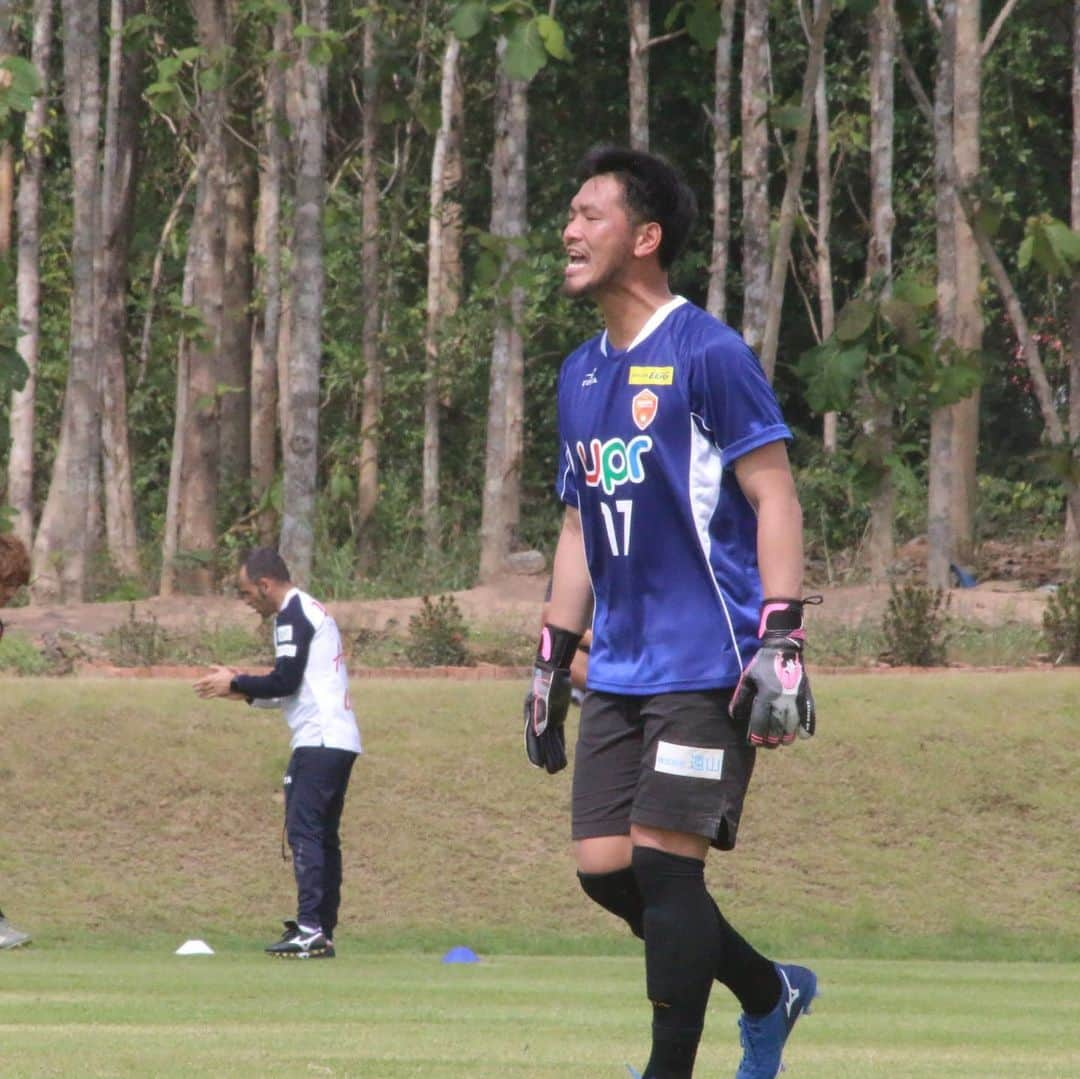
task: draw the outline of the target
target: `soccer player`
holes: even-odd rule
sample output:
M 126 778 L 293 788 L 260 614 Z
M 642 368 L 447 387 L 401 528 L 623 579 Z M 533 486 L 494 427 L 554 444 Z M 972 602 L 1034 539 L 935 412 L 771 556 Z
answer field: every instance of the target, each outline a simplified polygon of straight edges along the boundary
M 244 699 L 250 704 L 281 708 L 291 732 L 291 756 L 284 779 L 286 832 L 292 852 L 298 895 L 297 919 L 286 921 L 282 939 L 264 949 L 272 956 L 298 959 L 335 957 L 333 934 L 337 923 L 342 875 L 339 824 L 352 767 L 361 749 L 359 730 L 351 705 L 341 637 L 335 621 L 321 604 L 292 584 L 286 564 L 277 552 L 263 547 L 248 554 L 238 574 L 238 588 L 248 605 L 263 616 L 273 615 L 274 669 L 263 676 L 242 674 L 220 665 L 194 685 L 199 697 Z
M 774 963 L 757 952 L 727 921 L 706 889 L 703 867 L 710 848 L 732 849 L 758 746 L 774 748 L 814 732 L 813 702 L 803 668 L 801 512 L 785 451 L 790 434 L 757 359 L 737 333 L 669 290 L 668 270 L 687 239 L 697 211 L 691 191 L 667 162 L 645 153 L 604 146 L 587 154 L 562 238 L 567 255 L 564 290 L 597 302 L 606 328 L 567 357 L 558 379 L 559 453 L 557 492 L 567 509 L 554 560 L 552 591 L 525 710 L 526 749 L 532 763 L 553 773 L 566 765 L 564 731 L 573 656 L 590 619 L 593 636 L 572 783 L 572 835 L 581 886 L 590 898 L 619 917 L 644 941 L 647 994 L 653 1006 L 652 1048 L 643 1079 L 691 1077 L 713 980 L 720 980 L 740 1001 L 743 1054 L 736 1079 L 774 1079 L 791 1028 L 816 994 L 817 977 L 805 967 Z

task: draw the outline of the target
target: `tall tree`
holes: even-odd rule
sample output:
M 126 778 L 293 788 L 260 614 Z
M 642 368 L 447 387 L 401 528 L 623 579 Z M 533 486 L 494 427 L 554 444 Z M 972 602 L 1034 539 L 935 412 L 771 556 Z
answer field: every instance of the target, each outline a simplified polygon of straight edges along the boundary
M 629 44 L 628 79 L 629 123 L 630 146 L 635 149 L 648 150 L 650 141 L 649 126 L 649 76 L 650 0 L 628 0 Z
M 953 125 L 956 17 L 956 0 L 943 0 L 933 106 L 936 242 L 937 256 L 937 337 L 939 349 L 944 353 L 954 348 L 957 334 L 956 200 Z M 935 588 L 948 588 L 953 543 L 951 510 L 953 479 L 952 467 L 954 414 L 947 406 L 933 409 L 931 417 L 928 504 L 928 583 Z
M 93 489 L 100 455 L 99 418 L 101 366 L 94 335 L 96 308 L 95 253 L 97 249 L 100 194 L 98 142 L 101 102 L 98 54 L 100 35 L 97 7 L 77 0 L 62 0 L 64 43 L 64 101 L 71 151 L 73 222 L 71 257 L 72 286 L 70 343 L 67 381 L 57 450 L 49 490 L 32 551 L 32 593 L 36 602 L 83 600 L 87 581 L 87 539 Z
M 443 324 L 458 308 L 460 288 L 460 250 L 462 210 L 458 192 L 463 176 L 461 151 L 464 114 L 464 99 L 459 67 L 461 41 L 450 31 L 444 49 L 440 86 L 440 124 L 434 143 L 431 169 L 425 340 L 424 432 L 422 479 L 422 510 L 426 548 L 433 553 L 439 549 L 441 541 L 440 512 L 440 383 L 439 340 Z
M 965 0 L 956 6 L 954 81 L 953 148 L 958 184 L 966 189 L 980 174 L 980 133 L 981 57 L 980 0 Z M 951 406 L 953 438 L 951 458 L 951 534 L 953 559 L 968 564 L 974 555 L 974 528 L 980 392 L 977 386 L 971 395 Z M 981 352 L 983 325 L 980 296 L 980 256 L 975 238 L 964 214 L 957 212 L 955 245 L 956 275 L 956 346 L 965 353 Z
M 831 12 L 831 0 L 818 0 L 809 43 L 809 50 L 801 94 L 801 116 L 796 131 L 781 207 L 769 278 L 766 315 L 761 348 L 762 365 L 770 381 L 774 373 L 779 339 L 779 328 L 791 245 L 814 112 L 813 105 L 818 79 L 824 60 L 826 30 Z
M 735 0 L 720 0 L 721 29 L 716 44 L 713 111 L 710 118 L 713 131 L 713 219 L 712 242 L 706 309 L 717 318 L 724 319 L 726 312 L 726 296 L 731 224 L 731 114 L 732 46 L 735 11 Z
M 34 0 L 31 59 L 40 81 L 40 90 L 27 115 L 22 142 L 23 157 L 16 200 L 17 235 L 16 305 L 20 334 L 16 345 L 29 374 L 23 389 L 14 393 L 11 406 L 11 445 L 8 476 L 8 501 L 15 513 L 13 530 L 29 550 L 33 540 L 33 453 L 38 352 L 40 333 L 40 223 L 43 152 L 42 142 L 47 119 L 49 72 L 53 27 L 53 0 Z
M 180 563 L 172 568 L 182 589 L 198 594 L 210 592 L 214 583 L 213 553 L 217 548 L 220 436 L 220 403 L 218 365 L 222 342 L 226 211 L 228 80 L 230 37 L 225 0 L 194 0 L 200 49 L 200 74 L 198 176 L 189 243 L 194 245 L 195 257 L 192 267 L 192 304 L 202 322 L 201 331 L 188 341 L 186 381 L 178 386 L 178 400 L 184 394 L 188 422 L 180 433 L 183 441 L 179 477 L 177 539 Z
M 288 421 L 283 431 L 283 508 L 280 550 L 298 583 L 309 582 L 313 562 L 319 432 L 319 377 L 322 346 L 322 305 L 324 276 L 322 232 L 326 185 L 325 177 L 327 59 L 325 37 L 328 30 L 328 0 L 305 0 L 301 7 L 301 20 L 311 33 L 303 39 L 298 69 L 297 115 L 293 124 L 294 155 L 296 160 L 294 254 L 291 279 L 292 323 L 288 386 Z
M 1080 232 L 1080 0 L 1074 0 L 1073 9 L 1072 71 L 1071 92 L 1073 130 L 1070 181 L 1070 225 L 1075 232 Z M 1070 291 L 1069 421 L 1068 432 L 1074 455 L 1080 443 L 1080 265 L 1073 269 Z M 1070 506 L 1067 516 L 1066 536 L 1067 544 L 1066 558 L 1073 567 L 1080 566 L 1080 517 L 1073 513 Z
M 742 229 L 743 233 L 742 256 L 743 300 L 742 334 L 752 349 L 760 351 L 764 339 L 769 287 L 769 233 L 768 166 L 769 139 L 767 116 L 769 97 L 768 72 L 768 0 L 745 0 L 741 81 L 741 135 Z
M 492 168 L 491 234 L 504 241 L 491 364 L 481 530 L 480 580 L 491 580 L 503 570 L 510 551 L 520 488 L 522 403 L 524 352 L 521 329 L 524 304 L 523 288 L 514 280 L 514 269 L 523 257 L 523 240 L 526 229 L 526 159 L 528 114 L 527 95 L 529 79 L 513 77 L 506 68 L 507 38 L 500 35 L 496 48 L 495 139 Z
M 255 231 L 256 276 L 255 281 L 256 313 L 252 326 L 250 418 L 251 493 L 258 510 L 255 529 L 261 545 L 272 545 L 277 523 L 270 497 L 276 471 L 276 453 L 279 343 L 282 307 L 281 201 L 287 153 L 286 135 L 285 77 L 281 57 L 285 56 L 289 14 L 287 9 L 277 13 L 264 69 L 262 140 L 258 177 L 258 212 Z
M 361 348 L 364 367 L 363 398 L 361 409 L 357 520 L 357 537 L 361 569 L 367 569 L 371 564 L 374 553 L 371 535 L 379 488 L 379 450 L 383 387 L 382 359 L 379 353 L 380 306 L 379 301 L 379 194 L 376 152 L 378 113 L 377 22 L 371 13 L 364 27 L 363 62 L 362 176 L 362 201 L 363 231 L 361 242 L 362 313 Z
M 132 462 L 129 448 L 126 368 L 128 267 L 140 160 L 138 130 L 143 111 L 142 80 L 144 53 L 141 33 L 128 40 L 124 32 L 128 20 L 143 16 L 146 0 L 111 0 L 108 70 L 102 162 L 98 316 L 98 348 L 103 364 L 102 395 L 102 436 L 106 543 L 113 567 L 124 576 L 135 577 L 139 572 Z
M 893 167 L 895 121 L 894 98 L 894 70 L 896 58 L 896 18 L 892 0 L 878 0 L 870 22 L 870 140 L 871 230 L 866 269 L 867 279 L 872 283 L 880 280 L 879 293 L 885 300 L 891 295 L 893 270 L 892 240 L 895 223 L 893 200 Z M 894 558 L 894 510 L 895 494 L 889 461 L 893 450 L 892 402 L 866 389 L 864 395 L 863 432 L 872 451 L 877 479 L 870 503 L 870 537 L 868 546 L 871 576 L 876 581 L 884 580 L 891 568 Z

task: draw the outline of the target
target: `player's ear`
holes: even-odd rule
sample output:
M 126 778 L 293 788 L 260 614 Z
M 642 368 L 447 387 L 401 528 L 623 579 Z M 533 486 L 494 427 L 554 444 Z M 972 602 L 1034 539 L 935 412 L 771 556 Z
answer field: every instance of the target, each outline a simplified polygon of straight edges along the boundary
M 662 239 L 662 229 L 658 222 L 646 222 L 638 227 L 634 251 L 635 256 L 644 258 L 657 253 Z

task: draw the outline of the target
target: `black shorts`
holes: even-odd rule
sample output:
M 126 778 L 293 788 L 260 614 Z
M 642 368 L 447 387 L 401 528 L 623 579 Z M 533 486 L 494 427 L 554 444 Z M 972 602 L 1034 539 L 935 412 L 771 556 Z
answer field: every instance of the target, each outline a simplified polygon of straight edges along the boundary
M 631 823 L 704 836 L 719 850 L 732 850 L 757 751 L 747 743 L 745 726 L 734 724 L 727 712 L 732 689 L 629 696 L 590 691 L 583 702 L 575 757 L 572 796 L 572 839 L 629 834 Z

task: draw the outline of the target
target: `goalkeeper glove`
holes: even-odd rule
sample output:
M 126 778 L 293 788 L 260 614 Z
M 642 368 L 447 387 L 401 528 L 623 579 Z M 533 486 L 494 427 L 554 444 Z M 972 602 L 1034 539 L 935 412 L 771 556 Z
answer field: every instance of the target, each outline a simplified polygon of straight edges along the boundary
M 526 753 L 531 763 L 554 774 L 567 765 L 564 724 L 571 700 L 570 666 L 581 635 L 545 623 L 541 634 L 530 687 L 524 701 L 524 737 Z
M 804 604 L 821 603 L 821 596 L 804 599 L 767 599 L 763 602 L 759 630 L 760 648 L 742 673 L 731 700 L 729 712 L 736 721 L 747 725 L 748 743 L 772 749 L 793 742 L 796 736 L 810 737 L 815 733 L 816 721 L 814 701 L 802 662 L 805 635 L 802 626 Z

